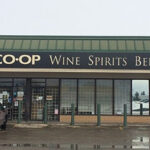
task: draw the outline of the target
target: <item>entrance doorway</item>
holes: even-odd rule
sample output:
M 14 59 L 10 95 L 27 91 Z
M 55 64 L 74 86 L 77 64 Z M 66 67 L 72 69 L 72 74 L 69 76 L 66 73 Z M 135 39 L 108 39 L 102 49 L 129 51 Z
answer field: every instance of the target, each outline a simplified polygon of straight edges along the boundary
M 25 111 L 24 107 L 25 99 L 24 95 L 25 89 L 26 88 L 22 87 L 15 86 L 13 87 L 0 87 L 0 103 L 8 109 L 8 119 L 11 120 L 17 120 L 18 116 L 18 101 L 21 100 L 22 102 L 22 106 L 21 119 L 24 119 Z
M 58 113 L 59 115 L 59 88 L 57 87 L 47 87 L 46 90 L 46 100 L 48 108 L 48 121 L 58 121 L 59 117 Z
M 31 110 L 31 120 L 38 121 L 42 121 L 44 118 L 44 108 L 46 102 L 47 104 L 47 117 L 48 121 L 58 121 L 59 119 L 59 80 L 57 79 L 32 79 L 32 87 Z
M 35 87 L 33 88 L 32 89 L 32 98 L 31 111 L 32 109 L 31 114 L 31 120 L 43 120 L 43 115 L 44 101 L 44 93 L 45 89 L 41 87 Z

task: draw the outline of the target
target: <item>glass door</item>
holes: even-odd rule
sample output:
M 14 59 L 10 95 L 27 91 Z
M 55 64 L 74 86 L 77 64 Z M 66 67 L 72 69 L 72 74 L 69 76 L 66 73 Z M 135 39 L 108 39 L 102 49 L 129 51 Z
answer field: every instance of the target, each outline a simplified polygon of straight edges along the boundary
M 25 118 L 25 108 L 26 96 L 25 92 L 26 94 L 26 79 L 20 78 L 15 78 L 13 84 L 13 98 L 12 113 L 13 114 L 12 117 L 15 121 L 18 117 L 18 115 L 19 111 L 18 113 L 19 107 L 19 101 L 21 101 L 21 106 L 22 104 L 21 111 L 21 119 L 24 120 Z
M 59 88 L 57 87 L 47 87 L 46 90 L 46 100 L 48 108 L 48 121 L 58 121 L 59 115 Z
M 31 112 L 31 120 L 37 120 L 42 121 L 43 119 L 43 115 L 44 101 L 44 94 L 45 88 L 43 87 L 32 87 L 32 97 Z
M 13 98 L 12 113 L 12 119 L 14 120 L 18 119 L 19 101 L 23 102 L 20 104 L 22 105 L 21 110 L 21 119 L 25 120 L 24 119 L 25 113 L 25 97 L 24 92 L 25 94 L 25 88 L 23 87 L 14 86 L 13 89 Z
M 57 79 L 32 79 L 32 94 L 31 111 L 31 120 L 37 120 L 42 121 L 44 118 L 44 107 L 46 103 L 47 105 L 47 117 L 48 121 L 57 121 L 59 118 L 59 80 Z

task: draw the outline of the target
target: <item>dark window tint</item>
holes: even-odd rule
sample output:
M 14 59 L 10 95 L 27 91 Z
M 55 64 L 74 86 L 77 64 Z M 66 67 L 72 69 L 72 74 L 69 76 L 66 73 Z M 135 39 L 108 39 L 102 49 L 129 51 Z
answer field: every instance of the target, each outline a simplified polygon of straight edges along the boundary
M 79 99 L 78 106 L 78 113 L 81 114 L 94 114 L 94 88 L 95 90 L 94 84 L 94 80 L 91 79 L 87 80 L 86 80 L 82 79 L 84 80 L 79 80 L 79 85 L 78 89 L 79 93 L 78 101 Z
M 71 104 L 74 104 L 75 106 L 75 111 L 77 108 L 77 101 L 76 103 L 77 99 L 77 80 L 69 79 L 71 80 L 67 79 L 69 80 L 65 79 L 62 79 L 64 80 L 61 80 L 61 114 L 70 114 L 71 112 Z
M 112 88 L 112 80 L 96 80 L 96 102 L 97 104 L 101 104 L 101 113 L 104 114 L 112 114 L 112 94 L 113 96 L 112 91 L 113 91 Z
M 26 84 L 26 79 L 14 79 L 14 86 L 25 86 Z
M 115 100 L 115 114 L 123 114 L 123 108 L 124 104 L 127 104 L 127 110 L 128 114 L 130 114 L 131 102 L 131 81 L 129 80 L 115 80 L 114 85 L 115 94 L 114 92 Z

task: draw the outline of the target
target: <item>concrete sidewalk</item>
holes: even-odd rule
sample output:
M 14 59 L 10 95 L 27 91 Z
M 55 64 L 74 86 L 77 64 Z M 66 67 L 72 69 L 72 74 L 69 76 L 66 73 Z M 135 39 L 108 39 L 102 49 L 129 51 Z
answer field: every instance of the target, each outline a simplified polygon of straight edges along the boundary
M 107 126 L 97 127 L 94 125 L 83 125 L 79 126 L 59 125 L 54 124 L 43 128 L 17 128 L 12 125 L 9 124 L 7 130 L 8 131 L 2 132 L 4 131 L 0 131 L 0 149 L 7 150 L 13 146 L 15 146 L 15 149 L 22 150 L 26 148 L 29 150 L 31 148 L 32 150 L 37 148 L 38 146 L 38 150 L 41 149 L 53 149 L 49 147 L 54 147 L 54 149 L 62 149 L 66 150 L 69 149 L 73 150 L 82 149 L 88 150 L 89 149 L 99 149 L 100 146 L 103 150 L 110 149 L 108 150 L 115 149 L 127 149 L 140 148 L 140 150 L 145 149 L 149 149 L 150 130 L 150 126 L 132 126 L 125 128 L 118 126 Z M 85 148 L 75 148 L 77 147 L 87 147 Z M 42 148 L 40 147 L 45 146 Z M 16 146 L 19 145 L 18 147 Z M 73 147 L 72 149 L 70 148 Z
M 13 143 L 20 144 L 26 144 L 24 143 L 33 144 L 40 144 L 38 143 L 45 144 L 87 144 L 94 145 L 92 144 L 109 145 L 132 145 L 133 140 L 135 140 L 139 138 L 146 138 L 149 142 L 150 134 L 150 127 L 143 126 L 137 127 L 136 126 L 125 128 L 112 126 L 110 127 L 102 126 L 104 127 L 88 126 L 73 126 L 75 127 L 69 126 L 57 126 L 51 125 L 44 128 L 37 129 L 35 128 L 16 128 L 12 125 L 8 125 L 7 131 L 5 132 L 0 131 L 0 144 L 15 144 Z

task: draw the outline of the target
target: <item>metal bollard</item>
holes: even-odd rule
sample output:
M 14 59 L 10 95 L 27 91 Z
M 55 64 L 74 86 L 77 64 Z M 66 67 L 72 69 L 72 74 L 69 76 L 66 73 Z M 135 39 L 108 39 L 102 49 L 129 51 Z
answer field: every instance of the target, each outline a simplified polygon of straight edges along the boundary
M 142 117 L 143 113 L 143 104 L 140 104 L 140 114 Z
M 100 126 L 101 124 L 101 105 L 99 104 L 97 104 L 97 126 Z
M 21 123 L 21 118 L 22 112 L 21 114 L 22 110 L 22 101 L 20 100 L 18 100 L 18 118 L 17 122 L 18 124 Z
M 71 125 L 74 125 L 74 114 L 75 116 L 74 112 L 75 114 L 74 109 L 74 104 L 71 104 Z
M 127 104 L 124 104 L 124 124 L 123 122 L 124 127 L 127 127 Z
M 74 150 L 74 144 L 71 144 L 70 147 L 71 150 Z
M 44 124 L 47 124 L 48 121 L 47 116 L 47 102 L 46 100 L 44 107 Z

